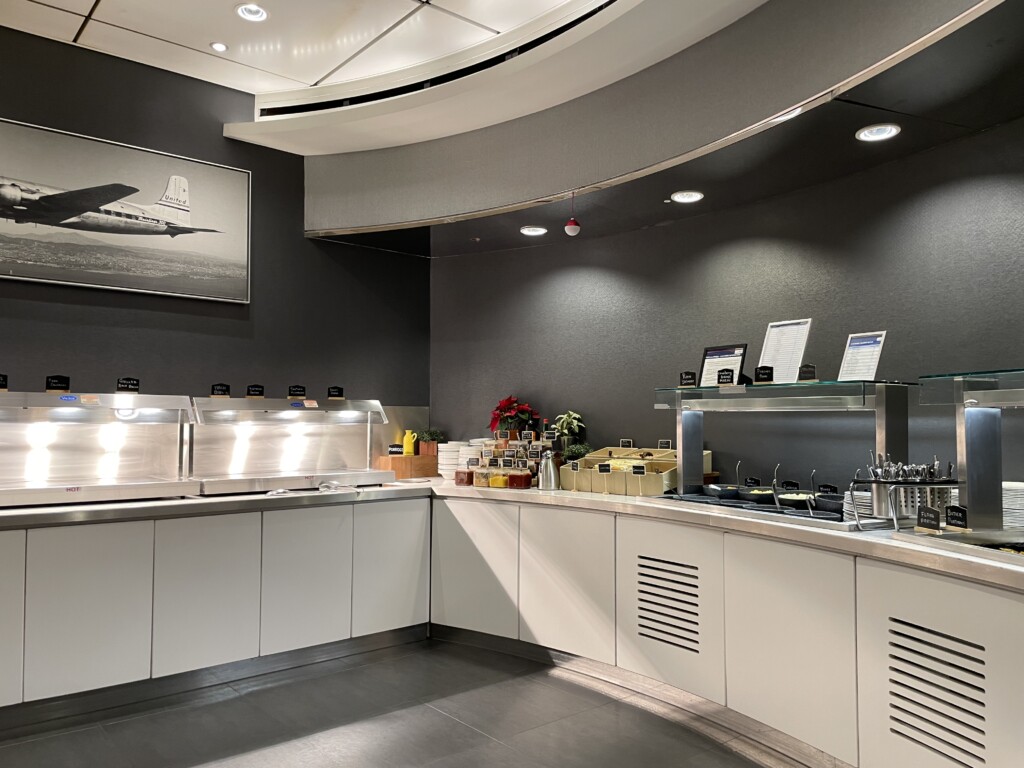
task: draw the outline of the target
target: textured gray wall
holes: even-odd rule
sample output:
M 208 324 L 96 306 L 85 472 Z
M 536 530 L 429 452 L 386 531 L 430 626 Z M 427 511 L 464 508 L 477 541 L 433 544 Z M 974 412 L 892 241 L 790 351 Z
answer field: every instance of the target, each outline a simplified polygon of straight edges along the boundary
M 146 392 L 206 394 L 214 381 L 227 381 L 241 394 L 246 383 L 265 383 L 269 395 L 283 396 L 289 383 L 304 383 L 311 394 L 325 394 L 328 384 L 342 384 L 349 396 L 377 398 L 396 405 L 428 404 L 428 266 L 425 260 L 304 239 L 302 225 L 303 166 L 302 158 L 222 138 L 222 123 L 251 116 L 251 96 L 119 59 L 0 28 L 0 70 L 22 78 L 0 95 L 0 116 L 252 170 L 251 305 L 243 306 L 195 300 L 0 280 L 0 372 L 9 373 L 11 389 L 41 391 L 47 373 L 69 374 L 76 391 L 111 391 L 118 376 L 138 375 Z
M 1024 119 L 848 178 L 733 210 L 612 237 L 480 255 L 443 258 L 432 261 L 431 410 L 433 421 L 460 438 L 484 433 L 493 403 L 511 392 L 528 399 L 549 416 L 571 408 L 584 414 L 595 447 L 628 436 L 644 444 L 673 435 L 674 413 L 653 410 L 653 388 L 676 384 L 680 370 L 697 370 L 704 346 L 717 343 L 749 342 L 748 374 L 756 364 L 769 321 L 814 318 L 805 360 L 817 364 L 820 378 L 836 377 L 847 333 L 888 329 L 878 376 L 913 381 L 921 374 L 1024 366 L 1022 263 L 1024 255 Z M 705 417 L 706 443 L 718 453 L 717 468 L 731 472 L 737 457 L 748 461 L 745 471 L 766 474 L 781 460 L 784 475 L 802 477 L 817 467 L 819 479 L 841 480 L 865 461 L 874 437 L 870 417 L 856 415 L 749 417 L 726 414 Z M 913 458 L 953 457 L 952 410 L 929 410 L 913 422 Z M 1018 440 L 1012 475 L 1024 480 L 1024 440 Z
M 582 187 L 642 169 L 719 140 L 832 87 L 894 53 L 976 4 L 977 0 L 935 0 L 893 3 L 889 0 L 771 0 L 731 26 L 672 57 L 622 81 L 562 105 L 495 126 L 439 140 L 373 151 L 306 158 L 306 231 L 403 223 L 486 210 Z

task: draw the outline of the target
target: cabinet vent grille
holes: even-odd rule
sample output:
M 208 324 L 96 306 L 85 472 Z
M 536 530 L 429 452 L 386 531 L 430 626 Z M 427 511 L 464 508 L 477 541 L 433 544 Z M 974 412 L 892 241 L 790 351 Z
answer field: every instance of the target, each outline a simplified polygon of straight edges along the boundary
M 986 650 L 984 646 L 937 630 L 890 616 L 888 633 L 889 725 L 891 733 L 957 765 L 972 768 L 985 765 L 986 733 Z
M 699 654 L 700 631 L 699 590 L 699 570 L 697 566 L 639 554 L 637 564 L 637 614 L 638 636 Z

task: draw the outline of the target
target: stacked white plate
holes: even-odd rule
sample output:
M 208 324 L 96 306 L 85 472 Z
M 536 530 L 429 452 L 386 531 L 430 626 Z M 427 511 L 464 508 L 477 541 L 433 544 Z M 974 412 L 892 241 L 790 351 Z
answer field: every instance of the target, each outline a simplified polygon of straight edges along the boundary
M 482 454 L 482 448 L 480 444 L 460 446 L 458 460 L 458 465 L 461 467 L 466 467 L 469 459 L 480 459 Z
M 1003 489 L 1004 527 L 1024 527 L 1024 482 L 1003 481 Z
M 440 475 L 444 478 L 449 480 L 454 479 L 455 471 L 459 465 L 459 453 L 461 448 L 469 446 L 466 441 L 448 441 L 450 442 L 438 444 L 438 470 Z

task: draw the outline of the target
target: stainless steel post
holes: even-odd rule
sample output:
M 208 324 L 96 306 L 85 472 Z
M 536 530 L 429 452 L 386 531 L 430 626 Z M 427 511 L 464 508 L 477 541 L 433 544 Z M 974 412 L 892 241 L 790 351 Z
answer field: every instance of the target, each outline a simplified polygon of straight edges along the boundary
M 701 493 L 704 479 L 703 466 L 703 412 L 683 409 L 680 405 L 681 396 L 677 393 L 677 467 L 678 477 L 677 488 L 681 494 Z
M 885 459 L 891 456 L 893 462 L 909 463 L 909 438 L 908 387 L 904 385 L 878 384 L 875 387 L 875 452 Z
M 999 530 L 1003 529 L 1001 427 L 1002 413 L 1000 409 L 967 407 L 971 404 L 970 393 L 965 394 L 963 380 L 955 380 L 954 385 L 954 395 L 956 406 L 957 460 L 959 503 L 967 508 L 971 527 L 977 529 Z M 971 382 L 974 388 L 978 388 L 978 382 Z

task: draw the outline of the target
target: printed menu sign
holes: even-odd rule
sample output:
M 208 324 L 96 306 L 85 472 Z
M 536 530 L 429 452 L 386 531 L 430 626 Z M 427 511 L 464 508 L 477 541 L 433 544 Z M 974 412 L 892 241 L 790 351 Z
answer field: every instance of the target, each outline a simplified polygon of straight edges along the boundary
M 874 380 L 887 331 L 853 334 L 849 335 L 846 349 L 838 378 L 839 381 L 869 381 Z
M 799 367 L 802 361 L 811 325 L 811 318 L 770 323 L 767 329 L 758 367 L 773 367 L 774 383 L 796 383 Z
M 714 387 L 724 383 L 730 384 L 738 382 L 738 374 L 742 371 L 743 363 L 746 352 L 746 343 L 726 346 L 705 348 L 700 377 L 700 386 Z M 732 372 L 732 377 L 726 382 L 722 381 L 718 373 L 727 369 Z

